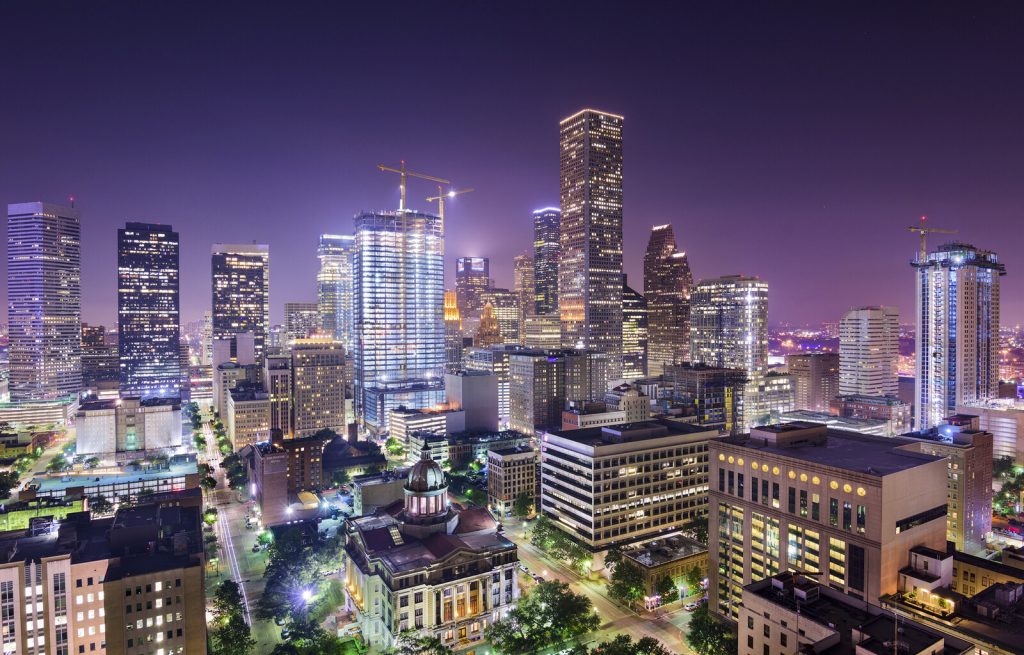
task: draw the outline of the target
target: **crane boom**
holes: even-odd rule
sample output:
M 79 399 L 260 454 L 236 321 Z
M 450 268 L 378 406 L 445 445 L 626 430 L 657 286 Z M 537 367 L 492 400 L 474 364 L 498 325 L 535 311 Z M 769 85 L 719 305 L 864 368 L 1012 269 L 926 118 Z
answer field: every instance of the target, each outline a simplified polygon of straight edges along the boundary
M 953 230 L 929 227 L 925 226 L 926 216 L 920 216 L 920 224 L 907 227 L 910 232 L 918 233 L 920 236 L 920 243 L 919 262 L 923 263 L 927 257 L 926 235 L 930 233 L 937 234 L 956 234 L 958 230 Z
M 402 160 L 400 170 L 383 164 L 378 164 L 378 169 L 382 172 L 390 172 L 400 174 L 400 205 L 399 210 L 401 211 L 405 209 L 407 181 L 407 177 L 410 176 L 435 182 L 442 184 L 450 184 L 450 181 L 441 178 L 420 173 L 413 172 L 406 169 L 404 160 Z
M 438 202 L 439 206 L 439 216 L 442 233 L 444 229 L 444 216 L 445 198 L 453 198 L 460 195 L 474 191 L 473 187 L 459 190 L 452 190 L 447 193 L 444 193 L 443 186 L 439 185 L 438 188 L 438 195 L 426 198 L 427 202 Z

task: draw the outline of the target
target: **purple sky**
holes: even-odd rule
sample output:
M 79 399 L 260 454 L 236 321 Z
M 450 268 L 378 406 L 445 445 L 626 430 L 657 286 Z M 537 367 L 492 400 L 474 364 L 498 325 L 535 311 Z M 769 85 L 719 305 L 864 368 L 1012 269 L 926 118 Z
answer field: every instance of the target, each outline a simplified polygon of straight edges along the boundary
M 284 301 L 314 300 L 317 234 L 350 231 L 355 211 L 397 206 L 397 179 L 375 171 L 375 164 L 406 159 L 410 167 L 477 189 L 450 205 L 447 246 L 449 280 L 457 255 L 489 255 L 497 284 L 511 285 L 511 258 L 532 243 L 531 210 L 558 203 L 557 121 L 585 105 L 625 114 L 625 262 L 633 286 L 641 288 L 642 255 L 651 225 L 671 221 L 697 278 L 733 273 L 757 274 L 770 283 L 772 322 L 834 320 L 852 304 L 894 304 L 912 321 L 913 277 L 907 263 L 918 243 L 904 228 L 926 213 L 935 226 L 959 229 L 961 239 L 997 250 L 1009 269 L 1003 285 L 1003 324 L 1024 320 L 1024 92 L 1020 67 L 1024 57 L 1024 9 L 1012 3 L 963 4 L 959 14 L 943 3 L 855 4 L 844 15 L 820 3 L 695 4 L 683 9 L 669 3 L 484 3 L 279 3 L 279 11 L 249 3 L 55 3 L 27 0 L 0 4 L 0 203 L 77 197 L 83 220 L 83 319 L 111 323 L 115 313 L 116 229 L 127 220 L 171 223 L 182 235 L 183 321 L 194 320 L 209 306 L 209 251 L 211 242 L 263 242 L 271 245 L 273 320 L 279 322 Z M 411 184 L 411 206 L 425 210 L 430 185 Z

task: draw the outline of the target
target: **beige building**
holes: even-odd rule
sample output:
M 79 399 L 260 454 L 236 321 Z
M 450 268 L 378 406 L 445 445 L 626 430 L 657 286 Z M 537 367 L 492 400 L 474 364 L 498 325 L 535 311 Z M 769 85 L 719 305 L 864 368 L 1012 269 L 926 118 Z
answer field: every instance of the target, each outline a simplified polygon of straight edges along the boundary
M 88 402 L 81 405 L 76 416 L 76 455 L 88 455 L 142 451 L 170 451 L 182 446 L 181 405 L 179 399 L 126 397 L 120 399 Z
M 560 316 L 556 313 L 543 315 L 527 315 L 524 320 L 522 339 L 523 345 L 530 348 L 545 349 L 558 349 L 561 344 L 561 327 Z
M 710 608 L 729 618 L 738 618 L 744 586 L 787 570 L 801 570 L 820 582 L 870 602 L 896 590 L 899 570 L 907 564 L 907 552 L 913 547 L 946 548 L 946 458 L 918 453 L 913 441 L 832 430 L 821 424 L 799 422 L 755 428 L 749 433 L 710 442 Z
M 650 398 L 634 385 L 626 384 L 621 384 L 606 392 L 604 399 L 605 405 L 609 411 L 622 411 L 625 416 L 623 421 L 629 423 L 649 420 L 651 413 Z
M 679 533 L 675 533 L 632 545 L 623 550 L 624 558 L 642 572 L 645 608 L 652 609 L 667 603 L 658 593 L 659 584 L 664 578 L 668 578 L 676 589 L 680 600 L 704 593 L 703 587 L 689 588 L 686 581 L 690 571 L 695 568 L 700 572 L 700 580 L 705 580 L 708 575 L 708 548 L 702 544 L 686 537 Z
M 288 439 L 293 438 L 292 420 L 292 381 L 291 358 L 286 355 L 273 355 L 266 358 L 264 368 L 263 387 L 269 396 L 270 406 L 270 428 L 272 432 L 278 431 L 283 438 Z
M 993 457 L 998 458 L 1008 457 L 1018 464 L 1024 463 L 1024 401 L 1015 399 L 992 399 L 987 401 L 957 406 L 957 413 L 979 416 L 979 428 L 993 434 Z
M 513 514 L 515 502 L 523 493 L 531 498 L 531 507 L 535 507 L 539 494 L 538 471 L 538 453 L 531 447 L 524 446 L 487 451 L 487 468 L 488 500 L 491 511 L 499 518 L 504 518 Z
M 794 406 L 796 410 L 806 410 L 818 412 L 828 412 L 830 408 L 830 401 L 838 395 L 840 358 L 839 353 L 823 352 L 809 352 L 786 355 L 787 370 L 792 379 L 794 392 Z
M 235 450 L 260 442 L 270 441 L 270 397 L 259 385 L 239 384 L 228 395 L 224 422 L 227 434 Z
M 345 403 L 345 366 L 344 349 L 341 342 L 326 338 L 296 339 L 292 349 L 293 427 L 296 438 L 311 435 L 323 429 L 330 429 L 339 434 L 346 434 Z

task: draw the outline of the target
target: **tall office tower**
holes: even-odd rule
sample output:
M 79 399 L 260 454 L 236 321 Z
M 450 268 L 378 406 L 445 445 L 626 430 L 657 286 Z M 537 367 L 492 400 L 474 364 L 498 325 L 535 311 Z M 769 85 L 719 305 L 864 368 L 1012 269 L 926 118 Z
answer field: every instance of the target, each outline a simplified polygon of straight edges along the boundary
M 118 230 L 118 307 L 120 390 L 121 396 L 155 397 L 164 398 L 181 397 L 179 286 L 179 236 L 169 225 L 128 222 L 124 228 Z
M 575 350 L 563 350 L 549 353 L 549 356 L 558 356 L 565 359 L 565 401 L 583 405 L 587 403 L 604 402 L 606 394 L 609 389 L 610 375 L 610 358 L 607 353 L 597 351 Z
M 354 394 L 357 416 L 366 429 L 375 432 L 386 430 L 389 411 L 402 405 L 413 408 L 428 407 L 444 401 L 443 374 L 445 366 L 445 328 L 443 314 L 444 277 L 442 224 L 436 215 L 407 211 L 376 213 L 364 212 L 355 217 L 356 243 L 354 260 L 356 333 Z
M 649 328 L 649 315 L 647 299 L 627 285 L 625 274 L 623 280 L 623 316 L 622 355 L 623 362 L 622 377 L 628 379 L 634 379 L 648 376 Z
M 257 360 L 261 362 L 267 350 L 270 324 L 269 299 L 269 246 L 253 244 L 214 244 L 212 251 L 212 328 L 214 339 L 228 339 L 239 333 L 253 332 Z
M 290 439 L 294 437 L 292 421 L 292 358 L 287 355 L 268 355 L 265 359 L 263 374 L 263 387 L 269 397 L 270 409 L 270 425 L 272 440 L 277 440 L 278 433 L 282 439 Z
M 727 276 L 719 278 L 703 280 L 694 287 L 690 299 L 691 321 L 691 357 L 693 362 L 718 367 L 742 369 L 748 373 L 763 372 L 767 365 L 768 350 L 767 327 L 768 285 L 755 277 Z
M 840 357 L 839 353 L 821 352 L 809 352 L 787 355 L 786 359 L 788 372 L 792 380 L 795 397 L 795 409 L 829 413 L 831 401 L 838 395 L 839 381 Z
M 648 317 L 648 374 L 654 376 L 662 374 L 666 365 L 689 361 L 689 343 L 690 315 L 689 298 L 693 280 L 686 254 L 678 251 L 672 225 L 653 226 L 644 259 L 644 295 L 647 301 Z
M 561 342 L 561 329 L 559 316 L 554 314 L 527 316 L 524 322 L 523 331 L 520 336 L 522 345 L 528 348 L 551 349 L 559 349 Z
M 475 257 L 459 257 L 456 262 L 456 271 L 455 282 L 458 308 L 463 319 L 469 318 L 478 319 L 483 309 L 483 302 L 479 294 L 491 287 L 489 272 L 489 258 Z
M 342 342 L 347 353 L 351 353 L 354 344 L 353 269 L 353 261 L 355 237 L 351 235 L 335 235 L 325 234 L 320 237 L 318 252 L 320 267 L 317 277 L 318 291 L 318 303 L 321 322 L 320 327 L 329 335 Z
M 285 315 L 285 331 L 289 346 L 299 339 L 304 339 L 315 335 L 320 331 L 321 321 L 321 316 L 318 303 L 300 302 L 285 303 L 284 309 Z
M 445 290 L 444 295 L 443 313 L 445 328 L 445 372 L 454 373 L 462 368 L 463 345 L 462 324 L 457 304 L 456 292 Z
M 560 225 L 559 298 L 563 346 L 597 350 L 609 353 L 612 378 L 620 378 L 622 365 L 622 254 L 623 232 L 622 195 L 623 142 L 622 137 L 623 117 L 586 108 L 560 122 L 560 200 L 562 215 Z
M 479 297 L 482 303 L 491 305 L 500 328 L 502 342 L 509 344 L 520 344 L 521 338 L 522 320 L 520 298 L 516 292 L 501 288 L 491 288 L 481 292 Z
M 345 416 L 345 366 L 344 349 L 341 343 L 330 338 L 298 339 L 293 345 L 291 366 L 293 381 L 293 427 L 296 438 L 312 435 L 323 429 L 329 429 L 340 435 L 348 434 Z
M 208 311 L 204 311 L 203 316 L 201 355 L 201 364 L 205 366 L 212 365 L 213 361 L 213 339 L 212 316 L 212 312 Z
M 899 323 L 898 309 L 894 307 L 861 307 L 852 309 L 845 313 L 839 324 L 840 347 L 839 351 L 840 361 L 839 395 L 883 396 L 898 397 Z
M 500 344 L 504 342 L 501 329 L 493 307 L 490 302 L 485 302 L 482 313 L 478 329 L 473 342 L 474 347 L 480 348 L 484 348 L 494 345 Z
M 511 429 L 529 435 L 534 435 L 536 430 L 558 429 L 561 425 L 562 415 L 566 400 L 565 371 L 566 361 L 564 357 L 552 356 L 548 352 L 534 351 L 512 353 L 509 359 L 509 424 Z
M 711 367 L 700 364 L 683 363 L 668 366 L 663 374 L 665 385 L 671 390 L 672 400 L 677 401 L 687 412 L 682 418 L 692 418 L 695 424 L 711 427 L 718 427 L 731 434 L 741 429 L 745 410 L 744 396 L 748 381 L 745 370 Z
M 51 400 L 79 394 L 82 385 L 81 360 L 80 225 L 78 210 L 39 202 L 8 204 L 8 282 L 9 392 L 12 401 Z
M 498 394 L 499 420 L 503 426 L 509 422 L 510 404 L 509 394 L 510 392 L 509 359 L 512 354 L 527 350 L 518 346 L 504 345 L 485 348 L 469 348 L 466 352 L 464 363 L 466 371 L 484 372 L 495 375 L 498 379 Z
M 105 326 L 101 325 L 92 326 L 86 323 L 82 323 L 81 328 L 81 346 L 83 351 L 103 349 L 106 347 L 106 330 Z
M 546 315 L 558 312 L 558 270 L 559 263 L 561 210 L 549 207 L 533 211 L 535 278 L 535 314 Z
M 998 397 L 999 329 L 1000 312 L 999 277 L 1005 274 L 1005 266 L 999 262 L 995 253 L 979 250 L 968 244 L 945 244 L 913 264 L 917 271 L 916 394 L 915 428 L 921 430 L 939 425 L 944 418 L 955 413 L 956 406 Z
M 522 346 L 526 318 L 535 313 L 535 260 L 531 255 L 524 254 L 514 257 L 514 284 L 513 289 L 519 300 L 519 310 L 520 322 L 518 328 L 519 337 L 518 341 Z

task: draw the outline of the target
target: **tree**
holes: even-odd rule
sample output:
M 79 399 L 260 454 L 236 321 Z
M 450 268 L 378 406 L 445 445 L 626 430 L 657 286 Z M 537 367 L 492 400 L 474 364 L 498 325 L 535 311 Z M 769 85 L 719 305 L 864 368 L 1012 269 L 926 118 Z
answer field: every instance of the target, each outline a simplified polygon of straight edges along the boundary
M 339 487 L 349 483 L 351 479 L 351 477 L 347 469 L 336 469 L 332 475 L 332 479 L 335 485 Z
M 997 479 L 1011 476 L 1013 468 L 1013 459 L 1008 456 L 1003 456 L 1005 457 L 995 458 L 993 465 L 993 477 Z
M 510 611 L 506 618 L 490 625 L 485 632 L 486 639 L 506 655 L 524 655 L 569 641 L 577 641 L 600 626 L 600 620 L 587 597 L 572 592 L 567 584 L 559 581 L 544 581 L 539 584 L 533 592 L 521 599 L 518 605 Z
M 730 655 L 736 652 L 736 636 L 729 630 L 717 621 L 710 613 L 706 604 L 702 604 L 691 616 L 688 632 L 686 636 L 687 643 L 700 655 Z
M 667 650 L 658 640 L 652 637 L 644 637 L 635 642 L 630 635 L 620 634 L 609 641 L 601 642 L 588 655 L 671 655 L 671 651 Z
M 12 489 L 17 486 L 19 478 L 17 473 L 12 471 L 5 472 L 0 472 L 0 499 L 6 499 L 10 497 Z
M 666 604 L 678 600 L 679 594 L 678 589 L 669 576 L 663 575 L 656 583 L 655 591 L 660 597 L 661 604 Z
M 413 631 L 407 631 L 400 634 L 396 641 L 396 645 L 386 651 L 386 655 L 454 655 L 454 650 L 436 637 L 431 635 L 425 636 Z
M 514 502 L 512 514 L 516 517 L 524 520 L 534 512 L 535 505 L 533 496 L 528 492 L 524 491 L 517 496 Z
M 217 518 L 218 512 L 217 508 L 213 507 L 208 507 L 204 512 L 203 517 L 203 521 L 208 525 L 212 525 L 216 522 Z
M 700 568 L 698 565 L 695 564 L 685 572 L 684 582 L 689 594 L 693 595 L 704 590 L 702 587 L 704 577 Z
M 708 545 L 708 518 L 706 514 L 701 514 L 691 520 L 682 526 L 682 530 L 689 533 L 697 541 L 704 545 Z
M 644 584 L 643 575 L 640 569 L 626 560 L 616 565 L 607 587 L 609 596 L 630 605 L 644 596 Z
M 622 547 L 614 546 L 609 548 L 605 557 L 605 564 L 613 566 L 617 565 L 623 561 L 623 552 L 621 548 Z
M 213 490 L 216 486 L 217 482 L 215 478 L 211 476 L 207 476 L 201 479 L 201 485 L 203 488 Z
M 389 436 L 385 443 L 385 447 L 389 454 L 397 457 L 403 455 L 405 451 L 404 446 L 393 436 Z
M 97 495 L 89 499 L 88 506 L 90 510 L 96 514 L 107 514 L 113 509 L 113 505 L 104 495 Z
M 91 456 L 86 459 L 84 464 L 86 468 L 93 469 L 99 466 L 100 462 L 99 457 Z
M 248 655 L 257 644 L 252 637 L 250 628 L 245 622 L 243 615 L 243 608 L 241 594 L 238 584 L 231 580 L 225 580 L 216 588 L 213 598 L 214 628 L 211 635 L 214 655 Z

